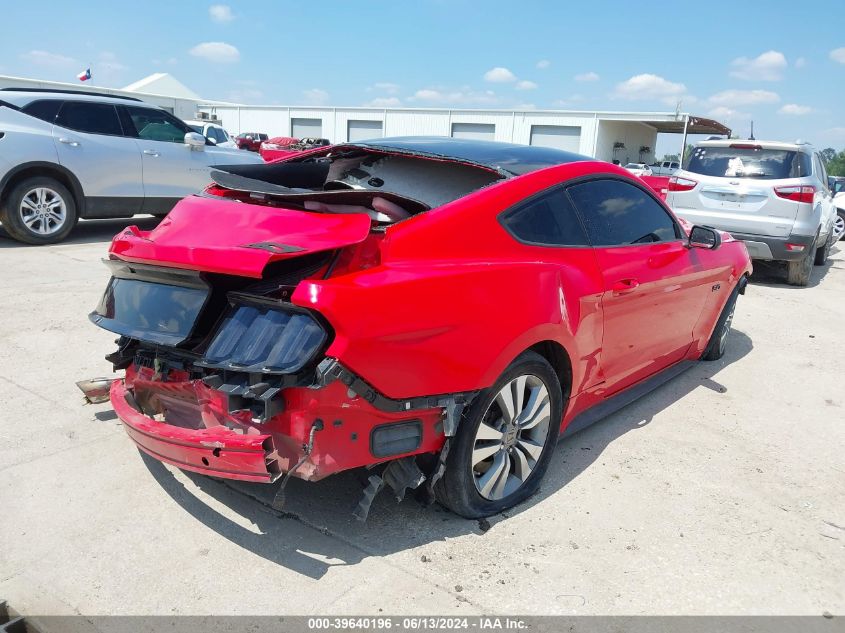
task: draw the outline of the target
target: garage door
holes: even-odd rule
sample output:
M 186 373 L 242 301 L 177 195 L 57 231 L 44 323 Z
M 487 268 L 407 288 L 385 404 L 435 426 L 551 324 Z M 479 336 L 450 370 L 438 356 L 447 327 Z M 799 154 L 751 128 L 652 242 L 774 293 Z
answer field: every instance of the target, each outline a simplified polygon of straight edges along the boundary
M 492 141 L 495 137 L 495 124 L 461 123 L 452 123 L 451 136 L 455 138 L 462 138 L 478 140 L 487 140 Z
M 311 137 L 314 138 L 323 138 L 322 125 L 322 119 L 300 118 L 292 118 L 291 123 L 291 136 L 299 139 Z
M 530 144 L 540 146 L 551 147 L 572 152 L 579 152 L 581 128 L 576 126 L 531 125 Z
M 370 120 L 349 120 L 347 124 L 347 137 L 350 142 L 383 137 L 383 122 Z

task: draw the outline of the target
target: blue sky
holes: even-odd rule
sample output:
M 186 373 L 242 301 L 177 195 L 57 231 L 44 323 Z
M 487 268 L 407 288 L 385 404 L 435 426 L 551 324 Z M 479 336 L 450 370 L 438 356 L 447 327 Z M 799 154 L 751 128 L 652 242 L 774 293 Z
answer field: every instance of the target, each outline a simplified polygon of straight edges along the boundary
M 45 11 L 42 3 L 1 2 L 5 28 L 0 44 L 0 74 L 70 81 L 90 64 L 96 85 L 122 87 L 153 72 L 169 72 L 203 97 L 248 103 L 399 106 L 674 111 L 679 100 L 684 111 L 716 118 L 746 137 L 753 118 L 757 137 L 784 140 L 805 139 L 820 147 L 845 148 L 845 7 L 842 0 L 744 0 L 670 3 L 597 0 L 588 3 L 445 0 L 271 1 L 265 0 L 219 3 L 193 1 L 125 3 L 114 0 L 56 4 Z M 657 150 L 673 150 L 680 141 L 662 134 Z

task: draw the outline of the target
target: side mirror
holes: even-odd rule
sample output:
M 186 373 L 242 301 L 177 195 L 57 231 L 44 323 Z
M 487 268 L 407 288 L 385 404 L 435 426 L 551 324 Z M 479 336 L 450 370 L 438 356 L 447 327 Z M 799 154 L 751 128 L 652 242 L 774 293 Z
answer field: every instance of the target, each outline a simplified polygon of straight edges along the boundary
M 194 132 L 187 132 L 184 137 L 184 141 L 185 145 L 189 146 L 192 150 L 196 150 L 204 148 L 206 144 L 206 138 L 202 135 L 198 133 Z
M 710 227 L 696 225 L 691 228 L 688 245 L 690 247 L 714 250 L 720 247 L 721 241 L 721 237 L 718 231 Z

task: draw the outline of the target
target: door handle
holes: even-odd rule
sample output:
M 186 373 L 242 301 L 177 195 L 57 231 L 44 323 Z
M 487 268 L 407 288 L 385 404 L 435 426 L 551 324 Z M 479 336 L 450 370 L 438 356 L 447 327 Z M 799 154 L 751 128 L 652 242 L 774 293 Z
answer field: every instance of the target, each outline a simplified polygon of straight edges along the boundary
M 612 286 L 612 290 L 614 294 L 619 295 L 629 293 L 635 290 L 639 285 L 638 280 L 632 278 L 616 281 Z
M 160 153 L 154 150 L 146 149 L 144 151 L 143 149 L 143 154 L 151 156 L 156 157 L 160 156 Z
M 79 142 L 69 138 L 63 137 L 62 137 L 58 139 L 61 143 L 69 145 L 72 147 L 77 147 L 81 144 Z

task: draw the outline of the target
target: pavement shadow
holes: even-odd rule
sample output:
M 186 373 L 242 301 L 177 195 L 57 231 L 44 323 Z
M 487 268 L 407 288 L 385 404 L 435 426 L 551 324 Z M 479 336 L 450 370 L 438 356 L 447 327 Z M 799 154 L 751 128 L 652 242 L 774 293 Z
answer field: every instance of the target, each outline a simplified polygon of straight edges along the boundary
M 815 287 L 819 285 L 831 269 L 845 269 L 845 263 L 842 258 L 835 255 L 845 252 L 845 247 L 834 244 L 831 249 L 830 255 L 824 265 L 813 267 L 808 285 L 804 287 L 788 285 L 786 281 L 786 267 L 784 263 L 759 260 L 753 262 L 753 272 L 749 280 L 750 284 L 772 287 L 800 290 Z
M 272 509 L 271 503 L 279 484 L 271 485 L 220 480 L 189 472 L 176 475 L 173 470 L 141 453 L 144 464 L 165 492 L 191 516 L 230 541 L 261 557 L 312 578 L 320 578 L 335 564 L 355 564 L 369 556 L 381 556 L 468 534 L 483 535 L 491 525 L 534 507 L 565 486 L 593 463 L 611 443 L 628 432 L 642 429 L 659 413 L 694 390 L 703 387 L 723 394 L 727 389 L 715 379 L 721 369 L 747 355 L 754 348 L 751 339 L 741 331 L 732 330 L 726 355 L 719 361 L 699 363 L 661 387 L 607 418 L 561 442 L 537 495 L 505 513 L 479 521 L 464 519 L 437 505 L 425 507 L 409 494 L 400 504 L 385 490 L 377 496 L 366 523 L 359 522 L 350 515 L 360 498 L 367 472 L 363 470 L 347 471 L 318 482 L 306 482 L 293 478 L 288 483 L 284 511 Z M 221 504 L 255 527 L 249 530 L 216 510 L 214 504 Z
M 58 245 L 86 244 L 110 242 L 113 237 L 128 226 L 136 225 L 142 230 L 150 230 L 159 224 L 160 218 L 149 216 L 140 216 L 131 218 L 94 220 L 81 220 L 67 238 Z M 38 246 L 29 245 L 13 240 L 0 224 L 0 249 L 9 248 L 38 248 Z

